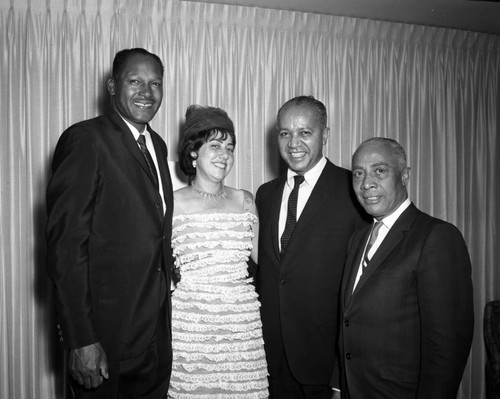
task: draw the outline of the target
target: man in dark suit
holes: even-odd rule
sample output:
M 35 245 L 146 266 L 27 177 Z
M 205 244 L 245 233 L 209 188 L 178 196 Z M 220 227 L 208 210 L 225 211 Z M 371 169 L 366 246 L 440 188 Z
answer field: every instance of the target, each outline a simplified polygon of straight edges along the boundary
M 272 399 L 317 398 L 332 398 L 331 378 L 336 364 L 339 310 L 339 294 L 348 241 L 358 224 L 362 222 L 350 183 L 351 173 L 334 165 L 323 156 L 323 148 L 329 134 L 325 105 L 312 97 L 301 96 L 294 98 L 283 105 L 279 111 L 277 129 L 280 154 L 289 167 L 286 175 L 262 185 L 257 192 L 256 199 L 260 222 L 259 249 L 259 262 L 257 276 L 257 286 L 262 305 L 261 310 L 266 354 L 270 376 L 270 394 Z
M 455 226 L 419 211 L 409 200 L 406 187 L 410 177 L 404 150 L 396 141 L 385 138 L 374 138 L 363 142 L 354 154 L 352 162 L 353 185 L 359 202 L 377 223 L 356 233 L 351 240 L 342 289 L 342 317 L 341 350 L 343 354 L 343 398 L 356 399 L 455 399 L 470 349 L 473 331 L 473 304 L 470 261 L 467 249 L 461 234 Z
M 166 143 L 148 125 L 162 103 L 163 64 L 159 58 L 143 49 L 131 49 L 118 52 L 114 59 L 112 76 L 107 83 L 114 111 L 109 114 L 75 124 L 66 130 L 60 138 L 53 158 L 53 175 L 47 190 L 48 223 L 47 228 L 48 255 L 47 268 L 55 288 L 56 303 L 60 319 L 60 335 L 69 350 L 69 369 L 75 383 L 76 398 L 160 398 L 168 387 L 171 365 L 170 309 L 172 190 L 171 180 L 168 168 Z

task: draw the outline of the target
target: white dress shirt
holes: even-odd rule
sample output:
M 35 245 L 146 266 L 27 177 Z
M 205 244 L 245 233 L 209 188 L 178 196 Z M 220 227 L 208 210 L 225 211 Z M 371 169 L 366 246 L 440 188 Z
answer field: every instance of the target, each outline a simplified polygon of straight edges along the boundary
M 408 197 L 393 213 L 389 215 L 382 219 L 382 225 L 379 230 L 376 241 L 375 241 L 367 254 L 366 254 L 369 261 L 371 259 L 389 232 L 392 227 L 400 216 L 408 207 L 411 203 Z M 353 288 L 353 292 L 357 285 L 361 276 L 363 272 L 363 260 L 365 255 L 364 253 L 369 240 L 369 236 L 366 241 L 360 263 L 358 267 L 358 271 L 355 282 Z M 375 218 L 374 222 L 378 221 Z
M 320 176 L 327 162 L 326 158 L 322 157 L 313 168 L 312 168 L 304 174 L 304 180 L 300 186 L 298 196 L 296 221 L 298 221 L 303 210 Z M 294 177 L 298 174 L 288 169 L 287 174 L 287 180 L 285 184 L 281 204 L 279 219 L 278 240 L 280 249 L 281 251 L 281 237 L 284 231 L 285 227 L 288 208 L 288 199 L 294 186 Z

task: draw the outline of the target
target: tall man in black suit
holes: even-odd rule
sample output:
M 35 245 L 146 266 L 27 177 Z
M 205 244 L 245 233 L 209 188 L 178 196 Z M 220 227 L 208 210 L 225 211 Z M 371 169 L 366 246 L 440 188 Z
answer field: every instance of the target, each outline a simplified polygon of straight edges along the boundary
M 107 84 L 114 111 L 109 114 L 75 124 L 66 130 L 60 138 L 53 158 L 53 175 L 47 190 L 48 225 L 47 230 L 48 251 L 47 270 L 54 284 L 62 337 L 69 352 L 69 368 L 74 380 L 76 398 L 159 398 L 167 390 L 171 367 L 170 298 L 172 187 L 167 161 L 167 145 L 148 125 L 162 103 L 163 64 L 159 58 L 143 49 L 130 49 L 116 53 L 112 75 Z
M 270 393 L 272 399 L 317 398 L 332 398 L 332 374 L 336 373 L 339 306 L 339 294 L 348 241 L 350 236 L 362 221 L 352 189 L 350 172 L 334 165 L 323 156 L 323 147 L 328 137 L 326 106 L 312 97 L 300 96 L 290 100 L 282 106 L 278 113 L 277 131 L 280 154 L 288 166 L 287 174 L 265 184 L 259 188 L 256 198 L 260 221 L 259 252 L 259 263 L 257 275 L 257 286 L 262 305 L 261 310 L 266 354 L 270 376 Z M 298 187 L 294 190 L 296 178 Z
M 342 289 L 342 317 L 341 350 L 343 354 L 343 374 L 342 397 L 350 399 L 455 399 L 470 350 L 473 330 L 473 305 L 470 261 L 467 249 L 461 234 L 455 226 L 419 211 L 409 200 L 406 188 L 409 177 L 405 151 L 395 140 L 384 138 L 372 138 L 362 143 L 354 154 L 352 162 L 353 184 L 359 202 L 374 219 L 373 225 L 358 232 L 351 239 Z

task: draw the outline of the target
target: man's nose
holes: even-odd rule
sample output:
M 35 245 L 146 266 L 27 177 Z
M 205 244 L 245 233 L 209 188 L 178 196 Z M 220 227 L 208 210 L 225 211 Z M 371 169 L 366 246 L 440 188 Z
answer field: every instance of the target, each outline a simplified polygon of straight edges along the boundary
M 140 95 L 141 95 L 145 97 L 151 97 L 152 93 L 152 91 L 151 87 L 147 84 L 143 84 L 142 86 L 141 84 Z
M 361 186 L 364 190 L 368 190 L 376 186 L 376 184 L 373 178 L 368 174 L 363 178 L 363 180 Z
M 288 142 L 288 146 L 292 148 L 299 146 L 300 142 L 299 138 L 297 134 L 292 134 Z

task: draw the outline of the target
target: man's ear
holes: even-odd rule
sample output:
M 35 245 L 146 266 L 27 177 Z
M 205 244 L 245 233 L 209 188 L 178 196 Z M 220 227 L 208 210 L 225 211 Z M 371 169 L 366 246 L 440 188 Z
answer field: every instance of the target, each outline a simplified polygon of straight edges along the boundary
M 113 96 L 116 94 L 115 85 L 115 80 L 112 78 L 108 78 L 107 83 L 107 88 L 110 95 Z
M 407 167 L 402 170 L 401 175 L 403 186 L 406 187 L 409 181 L 410 177 L 410 167 Z
M 327 142 L 329 135 L 330 131 L 329 127 L 325 127 L 325 128 L 322 133 L 322 142 L 324 146 Z

